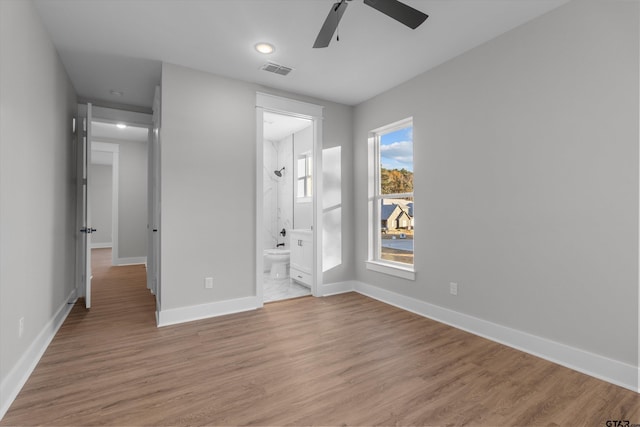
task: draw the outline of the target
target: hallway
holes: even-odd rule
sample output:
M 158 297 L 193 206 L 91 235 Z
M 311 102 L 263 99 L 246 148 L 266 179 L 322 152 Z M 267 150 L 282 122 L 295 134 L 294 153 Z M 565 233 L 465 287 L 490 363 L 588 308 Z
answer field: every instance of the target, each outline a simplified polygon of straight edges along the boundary
M 137 366 L 152 362 L 129 349 L 132 343 L 142 343 L 145 335 L 157 331 L 155 317 L 155 299 L 146 287 L 146 270 L 144 265 L 111 266 L 111 249 L 92 249 L 92 307 L 89 311 L 84 308 L 84 301 L 78 300 L 27 382 L 2 421 L 2 425 L 29 425 L 33 424 L 84 425 L 97 421 L 96 411 L 104 408 L 105 402 L 114 402 L 126 399 L 126 395 L 114 396 L 123 392 L 118 386 L 123 383 L 122 373 L 133 383 L 144 380 L 147 371 Z M 86 418 L 79 417 L 84 411 Z
M 132 325 L 149 321 L 155 326 L 155 299 L 146 287 L 146 269 L 143 264 L 116 266 L 111 265 L 112 253 L 110 248 L 92 249 L 92 306 L 86 318 L 93 318 L 113 315 L 119 311 L 126 312 L 126 316 L 120 316 L 121 321 L 115 321 L 120 325 Z M 79 308 L 77 303 L 69 317 L 70 319 Z

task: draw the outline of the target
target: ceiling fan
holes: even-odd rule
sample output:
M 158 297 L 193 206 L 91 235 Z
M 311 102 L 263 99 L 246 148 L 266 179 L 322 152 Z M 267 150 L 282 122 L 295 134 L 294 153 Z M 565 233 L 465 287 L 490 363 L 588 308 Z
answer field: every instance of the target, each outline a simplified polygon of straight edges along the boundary
M 364 0 L 365 4 L 396 20 L 412 29 L 416 28 L 424 22 L 429 16 L 397 0 Z M 347 1 L 352 0 L 341 0 L 333 5 L 314 43 L 313 48 L 323 48 L 328 46 L 348 5 Z

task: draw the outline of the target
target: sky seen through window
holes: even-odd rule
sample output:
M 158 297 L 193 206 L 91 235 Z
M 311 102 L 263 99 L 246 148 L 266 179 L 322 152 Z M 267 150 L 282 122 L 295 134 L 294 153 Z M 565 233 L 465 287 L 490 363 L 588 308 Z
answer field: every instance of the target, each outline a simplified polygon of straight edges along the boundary
M 413 171 L 413 150 L 412 135 L 413 131 L 412 127 L 408 127 L 387 133 L 380 136 L 380 154 L 381 166 L 386 169 L 405 169 L 409 171 Z

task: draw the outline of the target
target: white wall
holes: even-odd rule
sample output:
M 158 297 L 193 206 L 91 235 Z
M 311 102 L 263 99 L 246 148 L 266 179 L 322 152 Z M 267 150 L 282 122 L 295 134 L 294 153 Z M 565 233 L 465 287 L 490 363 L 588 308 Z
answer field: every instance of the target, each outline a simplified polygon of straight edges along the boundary
M 162 77 L 162 218 L 161 231 L 162 261 L 162 310 L 200 305 L 255 295 L 255 239 L 256 156 L 255 102 L 257 90 L 323 105 L 325 109 L 324 130 L 325 145 L 349 147 L 343 151 L 345 164 L 351 161 L 352 107 L 288 94 L 251 84 L 164 63 Z M 335 267 L 329 280 L 345 280 L 352 277 L 349 264 Z M 214 289 L 206 290 L 203 284 L 206 276 L 214 277 Z M 351 194 L 351 180 L 344 180 L 345 192 Z M 342 234 L 343 244 L 350 245 L 349 237 Z M 351 217 L 345 212 L 344 221 L 350 224 Z
M 148 221 L 147 214 L 147 162 L 147 142 L 121 141 L 119 145 L 119 193 L 118 208 L 119 212 L 118 219 L 118 258 L 123 259 L 141 258 L 147 256 L 147 225 Z
M 635 366 L 638 361 L 638 186 L 639 3 L 574 1 L 358 106 L 355 113 L 356 280 Z M 367 256 L 367 131 L 412 115 L 414 122 L 416 256 L 416 282 L 399 279 L 364 269 Z M 457 298 L 447 292 L 450 280 L 460 285 Z
M 255 262 L 252 255 L 255 247 L 254 203 L 255 195 L 255 129 L 251 124 L 255 122 L 255 94 L 250 85 L 164 63 L 162 72 L 161 187 L 162 212 L 161 217 L 161 256 L 162 310 L 250 296 L 254 293 Z M 204 289 L 204 278 L 210 276 L 214 279 L 214 289 Z
M 76 112 L 76 93 L 31 2 L 3 0 L 0 4 L 0 280 L 0 418 L 21 386 L 24 375 L 28 373 L 51 336 L 51 330 L 61 318 L 74 291 L 75 239 L 75 212 L 74 137 L 71 132 L 71 120 Z M 24 334 L 18 338 L 18 323 L 24 317 Z
M 323 282 L 327 284 L 350 280 L 355 277 L 355 226 L 358 220 L 354 215 L 355 198 L 354 183 L 354 108 L 341 106 L 340 108 L 325 108 L 324 113 L 323 134 L 323 220 L 324 224 L 323 237 L 323 252 L 333 251 L 333 256 L 323 259 Z M 324 165 L 324 161 L 329 159 L 336 160 L 331 164 Z
M 106 165 L 93 164 L 91 171 L 91 179 L 89 183 L 90 188 L 91 218 L 92 227 L 97 231 L 91 234 L 92 246 L 97 247 L 109 247 L 113 244 L 112 235 L 112 192 L 113 188 L 112 177 L 112 166 Z

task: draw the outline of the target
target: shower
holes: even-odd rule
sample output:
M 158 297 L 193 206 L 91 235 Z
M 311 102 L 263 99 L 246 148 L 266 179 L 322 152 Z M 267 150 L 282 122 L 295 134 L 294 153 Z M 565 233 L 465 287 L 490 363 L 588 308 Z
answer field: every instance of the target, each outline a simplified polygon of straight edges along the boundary
M 283 167 L 279 170 L 275 170 L 274 173 L 277 177 L 282 177 L 282 171 L 286 168 L 284 167 Z

